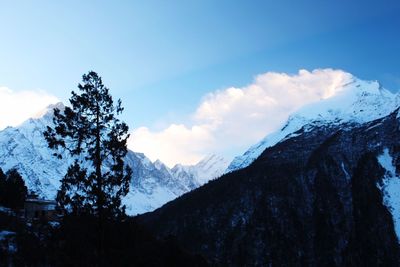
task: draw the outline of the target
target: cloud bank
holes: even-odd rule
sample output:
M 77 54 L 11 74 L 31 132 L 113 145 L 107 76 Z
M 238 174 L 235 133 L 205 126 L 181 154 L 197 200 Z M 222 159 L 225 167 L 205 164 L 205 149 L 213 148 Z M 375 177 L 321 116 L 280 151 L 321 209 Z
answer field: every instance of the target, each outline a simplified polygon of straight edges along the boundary
M 54 96 L 50 95 L 43 91 L 14 91 L 6 87 L 0 87 L 0 130 L 1 130 L 8 126 L 15 126 L 23 122 L 28 118 L 34 116 L 38 112 L 46 107 L 50 104 L 54 104 L 60 101 Z
M 252 84 L 241 88 L 232 87 L 207 94 L 202 100 L 192 115 L 192 120 L 184 124 L 173 123 L 160 131 L 153 131 L 146 127 L 140 127 L 132 133 L 128 146 L 134 151 L 143 152 L 152 160 L 159 159 L 171 167 L 177 163 L 194 164 L 207 154 L 216 153 L 232 157 L 241 153 L 251 145 L 257 142 L 266 135 L 278 129 L 287 119 L 289 115 L 304 105 L 331 97 L 341 90 L 342 86 L 352 80 L 353 76 L 349 73 L 340 70 L 326 69 L 317 69 L 312 71 L 301 70 L 296 74 L 269 72 L 256 76 Z

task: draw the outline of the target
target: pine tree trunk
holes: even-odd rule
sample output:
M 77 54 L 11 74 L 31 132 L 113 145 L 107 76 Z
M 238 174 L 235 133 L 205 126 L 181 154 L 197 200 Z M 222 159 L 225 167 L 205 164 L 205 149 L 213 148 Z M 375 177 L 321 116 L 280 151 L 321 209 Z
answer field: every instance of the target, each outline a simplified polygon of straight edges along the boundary
M 97 103 L 96 118 L 96 146 L 95 150 L 96 156 L 96 161 L 95 165 L 96 169 L 97 187 L 97 203 L 96 203 L 98 210 L 98 215 L 99 237 L 98 251 L 99 253 L 99 266 L 104 266 L 104 218 L 103 209 L 104 201 L 102 192 L 103 192 L 102 174 L 101 169 L 102 164 L 101 155 L 101 151 L 100 118 L 100 111 Z

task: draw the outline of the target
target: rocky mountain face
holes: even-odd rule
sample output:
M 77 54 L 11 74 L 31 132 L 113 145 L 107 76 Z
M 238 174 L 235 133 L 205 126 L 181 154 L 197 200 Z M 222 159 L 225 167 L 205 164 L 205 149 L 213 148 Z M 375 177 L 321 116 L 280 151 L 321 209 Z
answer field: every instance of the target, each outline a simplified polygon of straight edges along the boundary
M 138 220 L 161 238 L 175 236 L 179 243 L 191 252 L 200 253 L 213 265 L 230 266 L 399 266 L 400 262 L 400 116 L 398 108 L 398 96 L 384 90 L 375 83 L 361 84 L 357 82 L 348 86 L 342 96 L 304 109 L 293 115 L 282 130 L 264 140 L 264 144 L 252 147 L 261 151 L 256 160 L 248 160 L 247 167 L 227 173 L 222 177 L 176 199 L 153 212 L 139 216 Z
M 63 104 L 59 103 L 50 107 L 17 127 L 8 127 L 0 132 L 0 167 L 5 171 L 14 168 L 18 170 L 24 179 L 28 189 L 37 193 L 43 198 L 54 199 L 60 184 L 60 180 L 65 174 L 69 165 L 74 161 L 67 156 L 60 160 L 54 157 L 42 135 L 47 126 L 52 124 L 52 111 L 55 107 L 63 109 Z M 206 158 L 209 165 L 213 166 L 213 171 L 205 173 L 208 169 L 201 164 L 190 166 L 180 166 L 170 169 L 160 161 L 152 162 L 143 154 L 129 151 L 124 161 L 133 169 L 130 191 L 123 201 L 127 208 L 127 212 L 133 215 L 150 211 L 183 194 L 198 187 L 209 179 L 214 178 L 223 173 L 228 164 L 220 158 L 215 156 Z

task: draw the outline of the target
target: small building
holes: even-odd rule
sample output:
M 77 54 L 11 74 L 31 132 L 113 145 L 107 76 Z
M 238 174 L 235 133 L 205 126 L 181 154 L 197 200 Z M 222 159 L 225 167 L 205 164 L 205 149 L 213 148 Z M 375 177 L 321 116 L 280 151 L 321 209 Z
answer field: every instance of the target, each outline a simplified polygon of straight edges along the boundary
M 48 221 L 57 219 L 56 207 L 57 203 L 56 201 L 52 200 L 39 199 L 37 195 L 31 194 L 26 198 L 24 206 L 24 216 L 26 220 L 46 220 Z

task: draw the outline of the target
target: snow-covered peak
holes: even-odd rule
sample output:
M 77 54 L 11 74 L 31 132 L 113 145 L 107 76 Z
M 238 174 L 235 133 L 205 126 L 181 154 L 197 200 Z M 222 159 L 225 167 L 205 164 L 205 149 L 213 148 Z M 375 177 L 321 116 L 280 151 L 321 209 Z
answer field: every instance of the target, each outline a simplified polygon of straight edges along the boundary
M 304 126 L 310 124 L 322 125 L 325 124 L 340 124 L 346 122 L 362 123 L 374 120 L 389 114 L 399 106 L 400 102 L 400 95 L 391 93 L 391 92 L 381 87 L 377 81 L 365 81 L 353 78 L 352 81 L 335 90 L 335 94 L 330 97 L 303 107 L 289 117 L 281 129 L 268 135 L 258 143 L 249 148 L 243 155 L 234 158 L 225 172 L 230 172 L 248 166 L 267 148 L 272 146 L 285 139 L 293 136 L 293 133 L 299 130 Z
M 32 118 L 33 119 L 39 119 L 45 117 L 52 117 L 54 113 L 54 109 L 56 108 L 62 111 L 65 109 L 65 105 L 61 102 L 59 102 L 55 104 L 51 104 L 44 109 L 36 113 Z
M 154 167 L 158 170 L 163 172 L 167 172 L 170 176 L 171 175 L 171 171 L 170 168 L 167 167 L 163 162 L 158 159 L 157 160 L 153 162 Z
M 174 176 L 180 179 L 192 179 L 196 181 L 198 185 L 202 185 L 211 180 L 220 177 L 225 171 L 228 166 L 230 161 L 226 160 L 223 156 L 212 154 L 205 157 L 196 164 L 194 165 L 187 166 L 179 164 L 176 164 L 171 170 Z
M 373 120 L 388 114 L 396 108 L 399 102 L 398 100 L 398 96 L 381 87 L 379 83 L 375 81 L 363 81 L 358 79 L 354 79 L 353 82 L 347 84 L 336 94 L 332 97 L 305 106 L 301 108 L 288 119 L 300 120 L 308 122 L 311 121 L 323 121 L 332 122 L 349 121 L 361 123 Z
M 159 169 L 166 167 L 165 166 L 158 158 L 155 162 L 154 160 L 154 163 L 153 163 L 156 168 Z
M 175 173 L 185 171 L 189 168 L 193 166 L 190 165 L 190 166 L 183 165 L 178 163 L 178 164 L 175 165 L 171 170 Z
M 28 189 L 34 191 L 42 197 L 48 199 L 54 199 L 60 186 L 60 181 L 67 171 L 69 165 L 74 161 L 69 155 L 64 155 L 62 161 L 53 156 L 53 151 L 49 149 L 43 133 L 47 126 L 53 125 L 53 113 L 54 108 L 64 109 L 62 102 L 48 107 L 34 117 L 36 118 L 30 118 L 17 127 L 8 127 L 0 132 L 0 167 L 5 171 L 13 168 L 17 169 L 24 179 Z M 142 153 L 136 153 L 129 150 L 125 158 L 125 163 L 131 167 L 132 173 L 130 191 L 123 201 L 127 208 L 128 214 L 135 214 L 150 211 L 183 194 L 199 186 L 196 180 L 191 176 L 185 177 L 185 179 L 179 179 L 173 176 L 169 168 L 159 161 L 153 163 Z
M 210 179 L 217 178 L 222 175 L 229 164 L 229 161 L 223 157 L 218 155 L 212 154 L 204 158 L 194 166 L 197 172 L 197 181 L 201 184 L 203 184 L 210 180 Z

